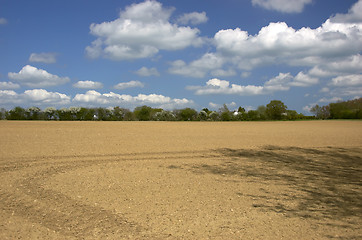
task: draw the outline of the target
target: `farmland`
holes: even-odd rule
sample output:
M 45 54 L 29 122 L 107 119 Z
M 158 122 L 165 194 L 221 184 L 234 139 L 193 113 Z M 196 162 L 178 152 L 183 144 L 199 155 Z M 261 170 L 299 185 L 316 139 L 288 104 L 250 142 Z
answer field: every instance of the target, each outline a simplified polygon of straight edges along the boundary
M 240 122 L 76 122 L 36 121 L 0 121 L 0 239 L 262 239 L 361 239 L 362 209 L 362 121 Z

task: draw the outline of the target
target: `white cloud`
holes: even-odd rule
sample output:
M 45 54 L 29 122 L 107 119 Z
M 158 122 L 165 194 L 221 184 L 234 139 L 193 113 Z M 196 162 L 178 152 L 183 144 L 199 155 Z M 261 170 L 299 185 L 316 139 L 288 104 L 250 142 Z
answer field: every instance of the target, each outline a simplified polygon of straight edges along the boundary
M 190 77 L 201 78 L 205 77 L 206 74 L 211 71 L 214 71 L 221 68 L 224 63 L 224 60 L 213 53 L 205 53 L 200 59 L 193 61 L 189 64 L 187 64 L 183 61 L 181 60 L 177 60 L 171 63 L 171 67 L 169 68 L 169 72 L 173 74 L 181 75 Z M 213 72 L 217 74 L 219 72 Z
M 253 85 L 243 86 L 235 84 L 231 84 L 227 81 L 214 78 L 206 82 L 206 86 L 190 86 L 186 87 L 186 89 L 195 91 L 195 94 L 198 95 L 220 94 L 228 94 L 249 95 L 259 95 L 264 93 L 264 87 L 262 86 L 255 86 Z
M 199 30 L 195 28 L 185 27 L 181 27 L 175 24 L 170 24 L 169 19 L 173 11 L 173 8 L 164 8 L 161 3 L 154 1 L 146 1 L 141 3 L 128 6 L 125 10 L 120 12 L 120 17 L 114 21 L 97 24 L 93 23 L 90 27 L 90 33 L 98 38 L 92 44 L 86 48 L 87 55 L 91 58 L 96 58 L 101 56 L 115 60 L 127 60 L 152 57 L 161 50 L 180 50 L 190 46 L 200 46 L 204 40 L 198 37 Z
M 137 75 L 146 77 L 151 76 L 160 76 L 160 75 L 157 69 L 155 68 L 151 68 L 143 67 L 141 68 L 135 72 Z
M 143 88 L 144 86 L 144 84 L 142 82 L 138 81 L 132 81 L 128 82 L 125 82 L 119 83 L 113 87 L 116 89 L 123 90 L 121 89 L 132 88 L 139 87 Z
M 248 78 L 251 74 L 251 72 L 243 72 L 241 75 L 242 78 Z
M 4 25 L 7 24 L 7 20 L 4 18 L 0 18 L 0 25 Z
M 211 102 L 208 103 L 210 104 L 208 104 L 211 109 L 217 110 L 223 107 L 223 104 L 219 104 Z M 227 103 L 225 104 L 228 108 L 232 108 L 231 109 L 236 107 L 238 105 L 234 102 L 230 102 L 232 103 Z
M 362 73 L 362 56 L 359 54 L 355 54 L 357 55 L 353 55 L 346 57 L 334 59 L 321 63 L 318 65 L 309 70 L 309 75 L 310 75 L 323 78 L 336 76 L 354 74 L 358 73 Z
M 177 19 L 177 22 L 185 25 L 191 23 L 189 24 L 195 25 L 203 23 L 205 23 L 208 21 L 208 17 L 207 17 L 205 12 L 200 12 L 202 13 L 197 12 L 194 12 L 190 13 L 184 14 Z
M 264 85 L 265 90 L 272 91 L 270 92 L 279 91 L 286 91 L 290 89 L 290 83 L 293 78 L 293 76 L 289 73 L 279 73 L 279 75 L 271 79 L 264 84 Z
M 312 108 L 313 107 L 317 104 L 315 103 L 310 103 L 312 104 L 308 104 L 308 105 L 303 107 L 303 111 L 307 113 L 312 113 L 310 111 Z
M 323 87 L 320 91 L 321 93 L 325 93 L 330 97 L 326 98 L 322 98 L 324 99 L 337 98 L 346 97 L 350 98 L 356 96 L 362 96 L 362 74 L 351 74 L 349 75 L 342 75 L 332 78 L 328 84 L 327 87 Z
M 88 91 L 84 94 L 75 94 L 77 95 L 73 98 L 73 102 L 94 103 L 92 104 L 106 104 L 110 102 L 107 100 L 107 96 L 103 95 L 100 93 L 94 90 L 89 90 L 91 91 Z M 112 94 L 112 93 L 113 92 L 109 93 Z
M 228 81 L 224 80 L 220 80 L 216 78 L 212 79 L 210 79 L 210 80 L 206 82 L 206 85 L 210 87 L 215 87 L 224 89 L 228 88 L 230 84 L 229 83 Z
M 318 102 L 323 103 L 329 103 L 334 102 L 343 101 L 343 99 L 339 97 L 333 97 L 331 98 L 323 98 L 319 100 L 318 101 Z
M 0 104 L 5 107 L 5 106 L 9 105 L 13 105 L 20 104 L 21 102 L 18 95 L 15 91 L 11 90 L 0 90 Z
M 305 6 L 306 5 L 312 3 L 312 0 L 252 0 L 252 5 L 257 5 L 264 8 L 269 10 L 273 10 L 286 13 L 298 13 L 302 12 Z
M 87 80 L 85 81 L 78 81 L 77 83 L 73 84 L 73 87 L 77 88 L 86 89 L 98 89 L 103 87 L 103 84 L 100 82 L 96 82 Z
M 293 29 L 283 22 L 271 23 L 267 26 L 262 28 L 257 35 L 250 35 L 246 32 L 238 28 L 234 29 L 222 30 L 216 33 L 214 38 L 218 54 L 223 56 L 234 57 L 233 60 L 238 60 L 240 68 L 248 70 L 260 65 L 267 64 L 273 64 L 276 62 L 299 66 L 314 66 L 317 64 L 324 63 L 332 58 L 340 57 L 347 57 L 362 50 L 362 44 L 360 40 L 362 37 L 362 25 L 352 24 L 335 24 L 328 20 L 318 29 L 302 28 L 298 30 Z M 325 37 L 329 35 L 333 35 L 333 37 Z
M 344 87 L 336 88 L 332 90 L 331 89 L 330 95 L 335 96 L 344 96 L 349 98 L 354 97 L 362 96 L 362 87 L 360 86 L 353 86 L 355 87 L 349 86 L 351 87 Z
M 213 109 L 217 109 L 221 107 L 222 105 L 221 104 L 217 104 L 212 102 L 209 102 L 209 107 Z
M 174 99 L 161 95 L 153 94 L 147 95 L 143 94 L 139 94 L 136 96 L 127 95 L 123 94 L 122 95 L 111 92 L 102 94 L 93 90 L 87 92 L 84 94 L 78 94 L 74 97 L 73 102 L 85 104 L 90 105 L 107 105 L 111 106 L 124 105 L 131 106 L 136 107 L 134 106 L 148 105 L 160 107 L 168 109 L 176 108 L 186 106 L 193 105 L 193 101 L 185 98 L 181 99 Z
M 362 23 L 362 1 L 360 0 L 358 2 L 354 4 L 348 12 L 347 14 L 337 14 L 333 17 L 330 19 L 334 22 L 349 23 Z
M 21 87 L 19 86 L 21 85 L 10 82 L 0 82 L 0 89 L 8 90 L 11 89 L 16 89 Z
M 66 105 L 70 103 L 70 96 L 61 93 L 55 92 L 49 92 L 43 89 L 35 89 L 31 90 L 27 90 L 19 94 L 14 91 L 10 90 L 0 90 L 0 103 L 2 104 L 11 106 L 16 105 L 25 105 L 29 106 L 34 105 L 38 106 L 61 105 Z
M 29 61 L 32 62 L 48 63 L 56 63 L 56 53 L 32 53 L 29 58 Z
M 60 77 L 56 75 L 51 74 L 44 70 L 35 68 L 35 67 L 29 65 L 25 65 L 19 72 L 20 73 L 14 73 L 10 72 L 8 73 L 8 77 L 12 80 L 16 81 L 22 85 L 28 86 L 31 87 L 39 87 L 54 86 L 64 84 L 70 81 L 71 80 L 67 77 Z
M 264 85 L 259 86 L 253 85 L 249 85 L 245 86 L 236 84 L 232 84 L 228 81 L 215 78 L 211 79 L 207 81 L 205 86 L 187 86 L 186 89 L 192 91 L 194 91 L 196 95 L 221 94 L 236 95 L 241 95 L 245 96 L 252 95 L 263 95 L 268 94 L 279 91 L 288 91 L 292 86 L 299 87 L 306 87 L 318 83 L 318 79 L 309 77 L 309 76 L 301 72 L 294 78 L 290 73 L 279 73 L 279 75 L 265 82 Z
M 55 104 L 60 105 L 69 104 L 70 102 L 70 97 L 64 94 L 63 94 L 56 92 L 49 92 L 43 89 L 34 89 L 32 90 L 26 90 L 23 95 L 24 97 L 29 99 L 32 102 L 40 104 Z
M 331 90 L 327 87 L 324 87 L 319 91 L 322 93 L 327 93 Z
M 362 86 L 362 74 L 357 74 L 353 75 L 349 75 L 336 77 L 332 79 L 330 85 L 337 86 L 345 87 L 354 86 Z
M 216 69 L 221 69 L 225 66 L 232 70 L 239 69 L 249 72 L 253 69 L 262 66 L 279 64 L 283 64 L 295 67 L 300 66 L 311 68 L 308 73 L 309 77 L 315 78 L 326 77 L 332 77 L 349 74 L 361 73 L 362 65 L 362 58 L 360 54 L 362 50 L 362 22 L 353 21 L 336 21 L 337 16 L 341 19 L 340 14 L 327 20 L 319 27 L 314 29 L 307 27 L 296 29 L 290 27 L 284 22 L 271 23 L 263 28 L 255 35 L 251 35 L 247 32 L 239 28 L 219 30 L 214 36 L 213 41 L 216 51 L 207 53 L 202 57 L 189 63 L 179 60 L 172 63 L 169 72 L 171 73 L 194 77 L 204 77 L 208 74 L 213 76 L 212 72 Z M 350 15 L 354 20 L 356 14 L 361 15 L 361 11 L 357 11 L 362 4 L 362 0 L 351 8 L 348 14 L 342 15 L 348 19 Z M 213 61 L 216 65 L 207 64 L 208 60 L 205 55 L 213 56 Z
M 299 72 L 292 82 L 289 84 L 292 86 L 302 87 L 306 87 L 314 85 L 318 83 L 319 83 L 319 79 L 311 76 L 302 72 Z
M 227 77 L 234 76 L 236 75 L 236 71 L 234 69 L 230 68 L 226 70 L 222 69 L 216 69 L 211 71 L 210 73 L 212 76 L 221 77 Z

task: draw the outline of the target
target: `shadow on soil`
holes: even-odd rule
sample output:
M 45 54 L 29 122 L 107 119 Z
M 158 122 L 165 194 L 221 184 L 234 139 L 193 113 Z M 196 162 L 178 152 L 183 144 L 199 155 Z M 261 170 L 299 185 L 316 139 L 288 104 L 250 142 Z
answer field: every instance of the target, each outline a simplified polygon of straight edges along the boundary
M 362 215 L 362 149 L 329 148 L 319 149 L 312 149 L 292 147 L 280 147 L 268 146 L 262 149 L 253 150 L 237 149 L 222 149 L 217 151 L 226 157 L 221 165 L 206 165 L 194 166 L 193 170 L 200 173 L 205 172 L 226 176 L 230 175 L 246 177 L 249 181 L 287 186 L 290 191 L 286 191 L 279 195 L 273 194 L 262 188 L 260 194 L 248 196 L 256 200 L 253 206 L 265 210 L 270 210 L 286 214 L 288 216 L 296 216 L 305 218 L 326 219 L 344 219 L 346 223 L 354 225 L 361 221 Z

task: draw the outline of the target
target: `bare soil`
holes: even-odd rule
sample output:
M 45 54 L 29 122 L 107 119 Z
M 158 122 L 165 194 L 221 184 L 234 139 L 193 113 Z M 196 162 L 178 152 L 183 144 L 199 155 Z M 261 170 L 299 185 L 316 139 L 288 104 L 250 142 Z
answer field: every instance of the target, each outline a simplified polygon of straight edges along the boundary
M 0 121 L 0 239 L 362 239 L 362 121 L 252 122 L 42 122 Z

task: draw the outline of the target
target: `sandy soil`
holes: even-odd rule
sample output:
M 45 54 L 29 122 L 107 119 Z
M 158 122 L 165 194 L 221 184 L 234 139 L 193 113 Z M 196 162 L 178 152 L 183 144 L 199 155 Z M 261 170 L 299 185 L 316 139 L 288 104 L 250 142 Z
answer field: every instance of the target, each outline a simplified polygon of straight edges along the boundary
M 0 121 L 0 239 L 362 239 L 362 121 L 256 122 L 42 122 Z

